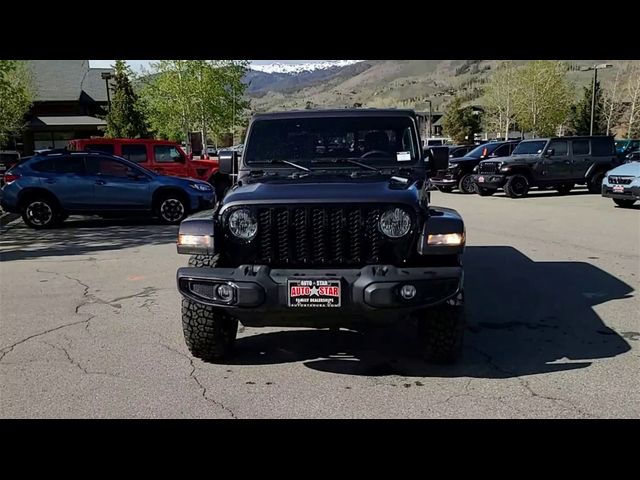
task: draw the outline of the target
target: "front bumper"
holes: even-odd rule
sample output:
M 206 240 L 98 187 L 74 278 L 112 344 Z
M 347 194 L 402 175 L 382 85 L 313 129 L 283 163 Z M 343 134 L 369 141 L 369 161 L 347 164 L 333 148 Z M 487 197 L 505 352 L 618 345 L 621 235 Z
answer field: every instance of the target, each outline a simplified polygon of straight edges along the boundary
M 473 181 L 477 186 L 485 188 L 494 189 L 502 188 L 506 182 L 507 178 L 505 175 L 497 174 L 474 174 L 473 177 Z
M 614 185 L 608 185 L 603 183 L 602 188 L 602 196 L 608 198 L 617 199 L 640 200 L 640 186 L 624 186 L 624 192 L 613 192 Z
M 401 268 L 390 265 L 372 265 L 359 269 L 328 269 L 300 270 L 272 269 L 263 265 L 243 265 L 236 268 L 180 268 L 177 273 L 178 289 L 182 295 L 198 303 L 215 306 L 228 311 L 245 325 L 254 326 L 346 326 L 359 323 L 392 323 L 408 316 L 417 310 L 439 304 L 455 297 L 456 301 L 460 301 L 463 284 L 463 271 L 461 266 L 445 267 Z M 334 308 L 288 308 L 288 279 L 302 280 L 313 278 L 341 280 L 341 306 Z M 217 283 L 227 283 L 235 288 L 234 305 L 223 305 L 214 301 L 213 285 Z M 406 301 L 400 295 L 400 289 L 407 283 L 416 287 L 416 296 Z

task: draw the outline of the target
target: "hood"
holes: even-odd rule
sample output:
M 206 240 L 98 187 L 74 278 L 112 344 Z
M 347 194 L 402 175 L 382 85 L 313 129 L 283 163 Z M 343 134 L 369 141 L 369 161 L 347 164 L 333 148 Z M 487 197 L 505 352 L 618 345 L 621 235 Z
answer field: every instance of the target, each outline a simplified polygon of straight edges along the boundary
M 190 184 L 199 184 L 210 185 L 210 184 L 202 180 L 190 177 L 181 177 L 165 175 L 156 175 L 163 183 L 168 184 L 180 185 L 182 186 Z
M 540 158 L 540 154 L 524 154 L 522 155 L 509 156 L 503 157 L 499 157 L 486 159 L 486 161 L 495 161 L 511 163 L 517 162 L 521 162 L 536 161 Z
M 459 163 L 463 163 L 472 162 L 479 163 L 482 159 L 478 158 L 463 156 L 464 157 L 455 158 L 451 158 L 449 159 L 449 163 L 454 164 Z
M 636 176 L 640 176 L 640 162 L 634 161 L 622 165 L 615 168 L 609 171 L 606 175 Z
M 381 179 L 361 178 L 355 179 L 316 177 L 291 180 L 276 180 L 246 184 L 234 188 L 225 197 L 223 201 L 223 208 L 232 204 L 273 203 L 271 204 L 334 203 L 398 203 L 408 205 L 414 208 L 419 205 L 420 191 L 414 180 L 405 184 L 393 182 L 388 178 Z

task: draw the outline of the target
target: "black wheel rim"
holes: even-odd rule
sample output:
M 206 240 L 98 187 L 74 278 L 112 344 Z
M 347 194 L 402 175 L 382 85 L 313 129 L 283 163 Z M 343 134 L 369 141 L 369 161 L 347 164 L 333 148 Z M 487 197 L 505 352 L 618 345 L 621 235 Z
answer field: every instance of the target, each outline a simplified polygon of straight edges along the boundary
M 462 179 L 462 190 L 466 193 L 472 193 L 474 190 L 474 185 L 472 177 L 469 174 Z
M 516 177 L 512 180 L 511 189 L 516 195 L 521 195 L 525 193 L 527 184 L 526 180 L 522 177 Z
M 179 220 L 183 217 L 184 213 L 184 206 L 180 200 L 171 198 L 163 201 L 160 208 L 160 213 L 162 217 L 165 221 L 173 222 Z
M 26 211 L 26 215 L 30 222 L 35 225 L 42 226 L 46 225 L 50 222 L 53 217 L 53 213 L 51 207 L 47 203 L 40 201 L 35 201 L 28 205 Z

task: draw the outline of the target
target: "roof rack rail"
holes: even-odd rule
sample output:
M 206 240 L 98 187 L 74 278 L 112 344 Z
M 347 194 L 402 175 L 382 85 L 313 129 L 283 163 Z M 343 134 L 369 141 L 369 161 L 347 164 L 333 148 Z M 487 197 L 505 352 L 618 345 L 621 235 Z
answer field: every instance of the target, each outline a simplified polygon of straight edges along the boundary
M 40 155 L 45 156 L 59 154 L 65 153 L 69 153 L 69 150 L 65 148 L 60 148 L 56 149 L 50 149 L 40 152 Z

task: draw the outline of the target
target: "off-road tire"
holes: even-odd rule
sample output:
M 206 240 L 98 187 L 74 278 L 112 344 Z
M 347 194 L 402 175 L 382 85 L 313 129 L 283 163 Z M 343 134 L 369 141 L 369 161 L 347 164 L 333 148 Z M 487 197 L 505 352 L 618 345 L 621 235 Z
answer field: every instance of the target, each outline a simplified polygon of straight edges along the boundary
M 514 198 L 522 198 L 526 196 L 529 190 L 529 181 L 526 176 L 520 174 L 516 174 L 509 177 L 504 187 L 504 191 L 507 197 Z
M 466 322 L 465 308 L 463 302 L 455 301 L 450 301 L 442 305 L 422 311 L 418 318 L 418 339 L 421 353 L 423 358 L 430 363 L 445 364 L 452 364 L 461 356 Z
M 218 308 L 198 303 L 183 297 L 182 304 L 182 325 L 186 345 L 193 356 L 207 362 L 217 362 L 223 360 L 229 356 L 234 346 L 238 327 L 238 320 Z
M 575 185 L 573 184 L 562 184 L 557 187 L 556 186 L 556 191 L 561 195 L 565 195 L 569 193 L 573 189 Z
M 459 179 L 458 187 L 459 191 L 465 194 L 472 194 L 476 192 L 476 188 L 474 183 L 472 174 L 465 174 Z
M 188 265 L 191 267 L 206 268 L 215 268 L 218 262 L 219 257 L 218 255 L 214 256 L 200 255 L 191 255 L 188 261 Z
M 482 187 L 478 187 L 477 186 L 476 191 L 480 196 L 491 196 L 496 193 L 497 190 L 495 189 L 486 188 Z
M 625 208 L 629 208 L 633 206 L 635 202 L 635 200 L 629 199 L 613 199 L 614 203 L 620 207 Z
M 437 186 L 438 190 L 439 190 L 444 193 L 452 193 L 453 189 L 453 187 L 449 186 Z
M 599 194 L 601 193 L 603 180 L 604 176 L 604 172 L 597 172 L 588 180 L 587 185 L 588 190 L 590 193 Z

